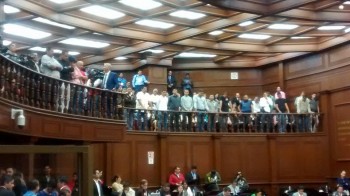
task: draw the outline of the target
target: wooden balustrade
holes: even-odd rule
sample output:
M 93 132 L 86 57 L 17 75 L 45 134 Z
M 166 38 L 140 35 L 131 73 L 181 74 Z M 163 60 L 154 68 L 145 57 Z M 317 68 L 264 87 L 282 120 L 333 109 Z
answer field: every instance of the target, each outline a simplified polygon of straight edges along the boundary
M 30 106 L 57 112 L 84 116 L 122 120 L 122 116 L 116 115 L 119 109 L 116 104 L 117 102 L 122 105 L 123 102 L 117 99 L 123 100 L 124 94 L 113 91 L 105 90 L 82 85 L 75 84 L 68 81 L 53 78 L 33 71 L 24 66 L 17 63 L 1 55 L 0 58 L 0 97 L 11 101 Z

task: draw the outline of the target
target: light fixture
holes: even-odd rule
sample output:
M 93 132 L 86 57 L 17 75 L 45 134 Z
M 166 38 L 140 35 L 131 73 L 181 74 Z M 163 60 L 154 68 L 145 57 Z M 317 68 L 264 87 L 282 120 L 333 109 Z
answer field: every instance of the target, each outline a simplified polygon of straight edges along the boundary
M 350 5 L 350 1 L 346 1 L 342 4 L 345 4 Z
M 183 10 L 180 10 L 173 12 L 168 15 L 172 16 L 182 18 L 193 20 L 195 20 L 203 17 L 207 15 L 204 14 L 190 11 Z
M 291 30 L 296 28 L 300 26 L 299 25 L 289 24 L 271 24 L 273 25 L 269 25 L 268 28 L 271 29 L 287 30 Z
M 78 55 L 81 53 L 79 52 L 73 51 L 69 51 L 68 54 L 73 56 Z
M 102 42 L 93 41 L 84 39 L 74 38 L 68 38 L 70 39 L 66 39 L 59 42 L 60 43 L 71 45 L 75 45 L 79 46 L 95 48 L 101 48 L 109 46 L 110 44 Z
M 344 9 L 344 5 L 339 5 L 339 9 L 343 10 Z
M 89 14 L 91 14 L 100 17 L 110 19 L 116 19 L 125 16 L 125 14 L 112 9 L 111 9 L 97 5 L 91 5 L 93 6 L 84 7 L 86 8 L 81 8 L 80 10 Z
M 350 32 L 350 28 L 348 28 L 343 31 L 346 33 Z
M 340 30 L 345 28 L 345 26 L 322 26 L 317 28 L 319 29 L 317 30 Z
M 4 12 L 7 14 L 11 14 L 20 12 L 20 10 L 19 9 L 12 6 L 6 5 L 4 5 Z
M 139 53 L 149 52 L 156 53 L 154 54 L 159 54 L 165 52 L 164 50 L 156 49 L 150 49 L 146 50 Z
M 216 30 L 216 31 L 209 32 L 208 34 L 216 36 L 216 35 L 220 35 L 220 34 L 224 33 L 224 32 L 220 30 Z
M 311 39 L 315 37 L 308 37 L 298 36 L 294 36 L 290 38 L 293 39 Z
M 26 116 L 25 118 L 23 109 L 11 109 L 11 119 L 15 120 L 17 115 L 17 119 L 16 123 L 19 128 L 23 128 L 25 126 L 26 122 Z
M 3 46 L 7 46 L 11 44 L 12 42 L 8 40 L 3 40 L 3 44 L 2 42 Z
M 262 40 L 267 39 L 271 37 L 270 35 L 257 34 L 253 34 L 245 33 L 247 34 L 242 34 L 237 37 L 241 38 L 252 39 L 257 39 Z
M 119 56 L 121 57 L 116 57 L 115 60 L 126 60 L 127 58 L 128 57 Z
M 67 29 L 75 29 L 75 27 L 59 23 L 43 18 L 39 17 L 33 19 L 32 20 L 43 23 L 48 24 L 54 26 L 56 26 Z
M 42 47 L 36 46 L 37 47 L 33 47 L 28 50 L 43 52 L 46 52 L 47 49 Z M 52 50 L 55 52 L 53 53 L 61 53 L 62 51 L 63 50 L 56 49 Z
M 143 10 L 149 10 L 162 6 L 162 4 L 158 2 L 151 0 L 122 0 L 118 2 L 128 6 Z
M 147 26 L 155 28 L 167 29 L 172 27 L 176 25 L 173 25 L 175 24 L 169 23 L 158 21 L 146 19 L 143 19 L 145 20 L 141 20 L 136 22 L 135 23 L 139 25 Z
M 237 25 L 244 27 L 244 26 L 248 26 L 252 24 L 254 24 L 254 22 L 252 21 L 247 21 L 243 22 Z
M 77 0 L 49 0 L 52 2 L 59 4 L 63 4 L 75 1 Z
M 190 58 L 212 58 L 218 55 L 213 54 L 210 54 L 196 53 L 184 52 L 174 57 Z
M 46 33 L 48 32 L 41 31 L 26 27 L 15 24 L 7 24 L 3 25 L 5 33 L 28 38 L 33 39 L 40 39 L 45 38 L 51 36 L 51 33 Z

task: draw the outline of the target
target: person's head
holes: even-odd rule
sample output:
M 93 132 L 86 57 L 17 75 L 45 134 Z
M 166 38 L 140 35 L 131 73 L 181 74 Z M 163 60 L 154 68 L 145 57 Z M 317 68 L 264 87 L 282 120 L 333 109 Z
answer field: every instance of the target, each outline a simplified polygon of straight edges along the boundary
M 184 90 L 184 95 L 188 96 L 189 94 L 189 90 L 187 89 Z
M 169 192 L 170 190 L 170 184 L 168 183 L 164 183 L 166 184 L 163 184 L 162 188 L 165 192 Z
M 167 91 L 162 91 L 162 96 L 165 97 L 167 96 Z
M 238 99 L 240 98 L 240 93 L 236 93 L 235 97 Z
M 39 60 L 38 54 L 37 53 L 33 53 L 30 55 L 33 61 L 36 62 Z
M 2 186 L 9 190 L 13 190 L 12 189 L 14 186 L 14 180 L 12 176 L 8 175 L 3 175 L 2 177 L 1 175 L 0 182 L 0 186 Z
M 12 175 L 15 173 L 15 169 L 11 167 L 8 167 L 6 170 L 6 175 L 14 176 Z
M 49 47 L 47 47 L 46 50 L 46 54 L 51 57 L 54 55 L 54 51 L 53 48 Z
M 142 92 L 145 93 L 147 92 L 147 87 L 145 86 L 142 88 Z
M 172 75 L 172 71 L 169 71 L 168 74 L 169 75 L 171 76 Z
M 346 171 L 344 169 L 343 172 L 342 170 L 340 174 L 341 178 L 344 178 L 346 175 Z
M 178 185 L 177 189 L 178 193 L 182 193 L 184 189 L 183 185 Z
M 304 187 L 300 186 L 299 185 L 298 190 L 297 188 L 298 193 L 303 194 L 304 192 Z
M 140 75 L 142 75 L 142 70 L 138 70 L 137 74 Z
M 185 76 L 185 78 L 190 78 L 190 77 L 189 73 L 186 73 Z
M 225 98 L 227 97 L 227 92 L 224 92 L 222 96 Z
M 188 186 L 187 182 L 185 181 L 182 183 L 184 190 L 187 190 Z
M 314 92 L 311 96 L 312 99 L 316 99 L 317 98 L 317 94 L 315 93 Z
M 264 92 L 263 95 L 263 97 L 268 97 L 268 92 Z
M 50 175 L 51 173 L 51 167 L 47 165 L 47 166 L 44 167 L 44 171 L 45 175 Z
M 112 67 L 110 63 L 104 63 L 103 70 L 106 74 L 107 73 L 111 70 L 111 66 Z
M 48 193 L 52 193 L 54 190 L 56 186 L 56 182 L 54 181 L 49 181 L 47 185 L 46 190 Z
M 127 88 L 127 93 L 131 93 L 132 92 L 132 88 L 130 87 Z
M 60 188 L 66 185 L 67 185 L 68 181 L 67 177 L 65 176 L 61 176 L 60 178 L 59 176 L 57 183 L 57 187 Z
M 140 187 L 144 190 L 146 190 L 148 187 L 148 181 L 146 179 L 142 179 L 140 183 Z
M 23 179 L 24 177 L 22 172 L 18 171 L 17 171 L 13 174 L 13 178 L 16 179 Z
M 233 181 L 231 185 L 234 187 L 236 187 L 237 186 L 237 182 L 235 181 Z
M 16 44 L 15 43 L 11 43 L 8 47 L 8 50 L 12 52 L 15 52 L 16 50 Z
M 213 169 L 210 173 L 210 174 L 212 177 L 216 176 L 216 171 L 214 170 Z
M 117 182 L 117 183 L 121 183 L 122 179 L 120 176 L 121 175 L 115 175 L 112 179 L 112 183 Z
M 199 90 L 198 95 L 200 97 L 202 97 L 204 94 L 205 93 L 201 90 Z
M 277 91 L 277 98 L 280 99 L 282 98 L 282 95 L 280 91 Z
M 278 86 L 276 89 L 277 92 L 280 92 L 281 90 L 280 86 L 279 88 Z
M 213 101 L 214 99 L 214 95 L 209 95 L 209 100 Z
M 82 61 L 77 61 L 76 65 L 81 71 L 84 67 L 84 62 Z
M 337 189 L 338 194 L 339 193 L 343 193 L 344 190 L 342 186 L 338 186 Z
M 126 193 L 130 191 L 130 183 L 128 182 L 124 182 L 123 185 L 123 191 L 126 192 Z
M 129 82 L 127 82 L 126 85 L 127 87 L 131 87 L 131 83 Z
M 216 99 L 220 96 L 219 95 L 217 92 L 215 95 L 215 99 Z
M 181 171 L 180 167 L 176 166 L 174 169 L 174 173 L 177 174 L 179 174 Z
M 173 89 L 173 92 L 172 90 L 173 95 L 177 95 L 177 89 Z
M 300 95 L 300 96 L 304 97 L 305 96 L 305 92 L 303 90 Z
M 73 173 L 72 177 L 74 181 L 77 181 L 78 180 L 78 176 L 77 173 Z
M 243 98 L 243 100 L 247 101 L 249 99 L 248 95 L 244 95 Z
M 241 171 L 238 171 L 237 173 L 237 177 L 242 177 L 243 175 Z
M 254 99 L 255 102 L 259 102 L 260 98 L 259 100 L 259 97 L 256 96 Z
M 121 71 L 119 74 L 120 79 L 121 78 L 123 78 L 123 73 Z
M 35 179 L 31 180 L 25 185 L 27 185 L 27 189 L 36 193 L 37 192 L 38 192 L 40 188 L 39 183 L 39 181 Z
M 62 61 L 63 60 L 67 61 L 69 56 L 68 51 L 67 50 L 63 50 L 60 55 L 59 57 Z
M 191 171 L 196 173 L 197 171 L 197 166 L 192 166 L 191 169 Z
M 153 89 L 153 95 L 158 95 L 158 89 L 154 88 L 156 89 Z
M 97 169 L 96 168 L 93 172 L 93 178 L 96 179 L 100 179 L 102 176 L 103 172 Z
M 230 188 L 226 187 L 224 187 L 223 190 L 223 195 L 226 196 L 230 196 L 231 195 L 231 191 Z

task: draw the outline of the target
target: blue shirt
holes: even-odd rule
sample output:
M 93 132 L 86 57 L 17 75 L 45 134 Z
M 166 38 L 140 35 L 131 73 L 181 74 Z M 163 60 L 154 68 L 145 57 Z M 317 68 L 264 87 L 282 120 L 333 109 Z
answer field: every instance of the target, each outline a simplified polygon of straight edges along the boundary
M 127 80 L 124 78 L 122 78 L 118 77 L 118 85 L 119 87 L 122 86 L 122 88 L 126 88 L 126 86 Z
M 43 190 L 43 191 L 38 192 L 37 196 L 58 196 L 58 193 L 55 191 L 50 192 L 52 193 L 48 193 Z
M 37 196 L 35 195 L 37 194 L 32 191 L 28 191 L 22 196 Z
M 145 84 L 147 81 L 146 77 L 144 75 L 140 75 L 136 74 L 137 75 L 134 75 L 132 82 L 132 86 L 134 87 L 138 85 L 145 85 Z
M 249 113 L 251 112 L 251 108 L 252 102 L 249 100 L 242 100 L 240 104 L 241 104 L 241 112 Z

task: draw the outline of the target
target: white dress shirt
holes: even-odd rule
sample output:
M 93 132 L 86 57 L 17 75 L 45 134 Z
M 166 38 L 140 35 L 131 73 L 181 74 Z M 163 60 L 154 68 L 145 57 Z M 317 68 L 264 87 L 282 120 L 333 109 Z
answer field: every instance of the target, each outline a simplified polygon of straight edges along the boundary
M 157 110 L 164 111 L 168 110 L 167 109 L 168 101 L 168 97 L 166 96 L 160 96 L 157 103 Z
M 261 110 L 262 109 L 264 109 L 265 112 L 270 113 L 271 111 L 270 105 L 274 104 L 273 103 L 272 99 L 268 97 L 261 97 L 259 102 Z

